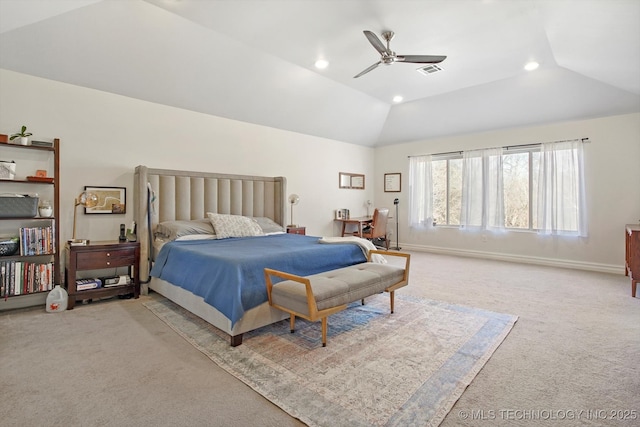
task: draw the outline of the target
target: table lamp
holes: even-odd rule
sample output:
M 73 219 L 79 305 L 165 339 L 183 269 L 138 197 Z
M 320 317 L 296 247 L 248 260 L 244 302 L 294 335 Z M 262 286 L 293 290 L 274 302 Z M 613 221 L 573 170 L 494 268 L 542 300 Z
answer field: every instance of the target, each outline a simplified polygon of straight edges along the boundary
M 291 206 L 291 218 L 290 216 L 291 223 L 287 226 L 292 227 L 296 227 L 296 224 L 294 224 L 293 219 L 293 206 L 299 203 L 300 197 L 296 194 L 291 194 L 289 197 L 289 202 Z
M 74 211 L 73 228 L 73 237 L 70 243 L 86 243 L 89 241 L 82 239 L 76 239 L 76 225 L 77 207 L 82 206 L 88 208 L 95 207 L 98 203 L 98 196 L 92 193 L 84 191 L 75 199 Z

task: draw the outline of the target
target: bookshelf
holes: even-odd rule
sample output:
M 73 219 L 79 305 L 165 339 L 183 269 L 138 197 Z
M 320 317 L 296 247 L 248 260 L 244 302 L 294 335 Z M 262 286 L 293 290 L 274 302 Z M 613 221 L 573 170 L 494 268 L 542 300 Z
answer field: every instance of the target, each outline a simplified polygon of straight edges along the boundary
M 50 146 L 32 145 L 19 145 L 0 142 L 0 159 L 7 161 L 16 161 L 15 179 L 0 178 L 0 195 L 14 194 L 25 195 L 38 195 L 38 202 L 50 201 L 53 214 L 49 217 L 42 217 L 36 212 L 35 216 L 28 214 L 15 216 L 8 214 L 0 207 L 0 237 L 20 237 L 20 248 L 15 254 L 0 257 L 0 311 L 40 305 L 44 306 L 47 294 L 56 284 L 60 284 L 60 236 L 57 222 L 60 217 L 59 175 L 60 169 L 60 139 L 54 139 Z M 47 170 L 47 178 L 36 177 L 36 170 Z M 6 275 L 13 273 L 13 279 Z M 4 202 L 0 196 L 0 204 Z M 1 275 L 4 266 L 4 276 Z M 14 276 L 18 272 L 18 279 Z

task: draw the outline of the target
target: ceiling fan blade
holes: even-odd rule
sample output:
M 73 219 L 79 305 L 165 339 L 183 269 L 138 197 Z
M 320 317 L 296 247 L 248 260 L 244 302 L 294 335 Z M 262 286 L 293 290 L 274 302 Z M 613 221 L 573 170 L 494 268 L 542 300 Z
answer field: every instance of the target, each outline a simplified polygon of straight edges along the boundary
M 363 31 L 363 32 L 369 41 L 378 52 L 382 55 L 390 55 L 393 53 L 388 49 L 387 49 L 383 43 L 381 41 L 373 32 L 366 30 Z
M 396 62 L 419 63 L 439 63 L 445 60 L 447 56 L 423 55 L 396 55 Z
M 357 78 L 371 71 L 381 64 L 381 61 L 378 62 L 372 65 L 358 74 L 353 77 L 353 78 Z

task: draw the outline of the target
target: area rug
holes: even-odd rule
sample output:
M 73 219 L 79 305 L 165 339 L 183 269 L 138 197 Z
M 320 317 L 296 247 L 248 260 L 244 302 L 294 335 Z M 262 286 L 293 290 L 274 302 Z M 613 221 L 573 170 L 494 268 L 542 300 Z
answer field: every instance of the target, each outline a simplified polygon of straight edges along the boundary
M 396 294 L 395 313 L 389 313 L 389 294 L 381 294 L 367 299 L 365 306 L 354 302 L 346 310 L 328 317 L 328 347 L 322 347 L 320 324 L 297 319 L 295 334 L 290 333 L 288 319 L 245 334 L 242 346 L 230 347 L 228 336 L 203 320 L 167 300 L 149 301 L 144 305 L 211 360 L 291 415 L 310 426 L 438 426 L 459 397 L 505 338 L 517 320 L 515 316 Z

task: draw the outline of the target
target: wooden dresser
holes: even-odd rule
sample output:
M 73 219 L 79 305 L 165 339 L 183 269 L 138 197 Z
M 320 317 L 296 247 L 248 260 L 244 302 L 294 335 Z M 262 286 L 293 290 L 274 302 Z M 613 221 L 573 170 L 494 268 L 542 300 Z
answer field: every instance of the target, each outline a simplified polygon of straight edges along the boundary
M 625 226 L 625 240 L 626 246 L 625 269 L 625 275 L 631 277 L 632 284 L 631 289 L 632 296 L 635 297 L 637 285 L 640 278 L 640 224 L 630 224 Z

